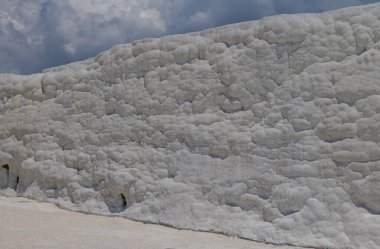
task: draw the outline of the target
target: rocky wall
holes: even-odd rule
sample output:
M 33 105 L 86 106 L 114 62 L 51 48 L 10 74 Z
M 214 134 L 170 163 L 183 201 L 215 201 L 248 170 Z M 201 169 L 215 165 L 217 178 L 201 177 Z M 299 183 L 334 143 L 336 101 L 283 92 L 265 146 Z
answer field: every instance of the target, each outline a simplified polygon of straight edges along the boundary
M 319 14 L 283 15 L 187 34 L 142 40 L 114 47 L 89 60 L 46 70 L 42 73 L 28 76 L 0 75 L 0 185 L 2 194 L 16 193 L 21 196 L 57 203 L 65 208 L 88 213 L 123 216 L 131 219 L 164 224 L 180 228 L 218 232 L 261 241 L 328 248 L 380 248 L 380 3 Z

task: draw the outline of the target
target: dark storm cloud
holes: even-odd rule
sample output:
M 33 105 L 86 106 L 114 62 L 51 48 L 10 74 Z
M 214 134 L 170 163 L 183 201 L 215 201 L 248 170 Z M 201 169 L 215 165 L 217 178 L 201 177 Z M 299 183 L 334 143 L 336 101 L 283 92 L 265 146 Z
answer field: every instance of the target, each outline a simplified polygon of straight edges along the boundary
M 52 0 L 0 0 L 0 73 L 9 72 L 26 74 L 40 71 L 44 68 L 59 65 L 94 56 L 102 50 L 110 48 L 114 44 L 123 43 L 145 37 L 155 37 L 168 34 L 184 33 L 227 24 L 256 19 L 266 16 L 283 13 L 318 12 L 356 5 L 378 2 L 373 0 L 236 0 L 115 0 L 64 0 L 60 1 Z

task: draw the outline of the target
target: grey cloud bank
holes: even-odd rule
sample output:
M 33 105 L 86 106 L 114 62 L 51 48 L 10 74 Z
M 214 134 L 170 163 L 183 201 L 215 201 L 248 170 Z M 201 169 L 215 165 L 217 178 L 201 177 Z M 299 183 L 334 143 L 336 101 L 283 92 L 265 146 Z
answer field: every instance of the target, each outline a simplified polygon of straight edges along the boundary
M 167 34 L 184 33 L 236 22 L 258 19 L 264 16 L 282 13 L 317 12 L 366 3 L 377 2 L 373 0 L 362 1 L 352 0 L 317 1 L 299 0 L 270 1 L 264 0 L 239 0 L 235 1 L 223 0 L 190 1 L 180 0 L 146 0 L 142 1 L 132 0 L 83 0 L 79 1 L 71 0 L 60 1 L 46 0 L 2 0 L 0 4 L 0 64 L 0 73 L 16 73 L 27 74 L 39 72 L 43 69 L 91 57 L 113 45 L 126 42 L 145 37 L 156 37 Z
M 0 74 L 0 194 L 17 195 L 56 203 L 65 208 L 88 213 L 119 216 L 182 228 L 218 232 L 261 241 L 327 248 L 380 248 L 380 242 L 380 83 L 380 4 L 320 14 L 276 16 L 189 34 L 142 40 L 114 47 L 88 60 L 47 70 L 43 73 L 27 76 Z

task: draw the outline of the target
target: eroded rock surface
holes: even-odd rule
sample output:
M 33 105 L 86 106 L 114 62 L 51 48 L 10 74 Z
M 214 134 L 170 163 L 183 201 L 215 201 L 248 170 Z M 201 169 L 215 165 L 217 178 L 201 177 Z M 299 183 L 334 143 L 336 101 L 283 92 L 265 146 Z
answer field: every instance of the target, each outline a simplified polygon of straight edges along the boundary
M 47 70 L 43 73 L 29 76 L 0 75 L 0 185 L 4 193 L 14 191 L 21 196 L 57 202 L 64 207 L 89 213 L 110 214 L 183 228 L 221 232 L 261 241 L 330 248 L 380 248 L 380 3 L 319 14 L 284 15 L 187 34 L 137 41 L 131 44 L 119 45 L 86 61 Z

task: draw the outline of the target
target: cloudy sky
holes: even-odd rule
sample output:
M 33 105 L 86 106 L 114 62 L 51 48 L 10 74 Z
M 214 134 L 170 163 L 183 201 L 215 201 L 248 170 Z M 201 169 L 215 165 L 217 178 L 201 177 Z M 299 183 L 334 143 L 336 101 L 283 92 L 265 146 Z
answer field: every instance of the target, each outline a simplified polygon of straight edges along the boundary
M 126 42 L 145 37 L 157 37 L 168 34 L 184 33 L 236 22 L 258 19 L 265 16 L 285 13 L 318 12 L 351 6 L 379 2 L 379 0 L 0 0 L 0 73 L 12 73 L 27 74 L 39 72 L 45 68 L 60 65 L 94 56 L 101 51 L 109 48 L 113 45 Z

